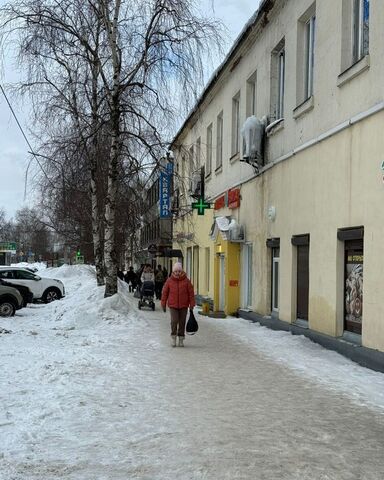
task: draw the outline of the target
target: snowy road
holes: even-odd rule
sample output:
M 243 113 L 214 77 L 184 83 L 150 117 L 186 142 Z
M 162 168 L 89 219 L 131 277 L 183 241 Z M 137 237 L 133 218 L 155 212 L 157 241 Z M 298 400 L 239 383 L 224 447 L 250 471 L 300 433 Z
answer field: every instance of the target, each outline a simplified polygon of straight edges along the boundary
M 124 291 L 111 299 L 102 300 L 103 289 L 96 289 L 90 270 L 65 267 L 47 274 L 63 279 L 69 292 L 65 300 L 48 305 L 35 305 L 19 312 L 14 319 L 0 319 L 0 326 L 12 330 L 12 334 L 0 335 L 0 359 L 2 367 L 0 375 L 0 480 L 236 480 L 381 480 L 384 476 L 384 375 L 360 367 L 333 352 L 329 352 L 301 337 L 294 337 L 284 332 L 274 332 L 239 319 L 218 320 L 201 318 L 199 334 L 187 338 L 185 349 L 169 347 L 168 313 L 135 310 L 136 301 Z

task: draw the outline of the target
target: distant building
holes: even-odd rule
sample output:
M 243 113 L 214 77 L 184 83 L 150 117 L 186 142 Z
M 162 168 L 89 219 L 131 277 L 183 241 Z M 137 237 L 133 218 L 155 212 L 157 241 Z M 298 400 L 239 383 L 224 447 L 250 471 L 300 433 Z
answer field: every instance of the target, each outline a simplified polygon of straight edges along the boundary
M 5 265 L 9 266 L 15 258 L 16 254 L 16 250 L 17 246 L 15 242 L 4 242 L 0 241 L 0 265 Z
M 138 250 L 134 254 L 136 267 L 143 263 L 148 263 L 154 266 L 160 265 L 166 267 L 169 272 L 171 267 L 171 260 L 168 256 L 168 252 L 172 249 L 172 214 L 171 210 L 172 198 L 172 176 L 170 172 L 167 176 L 167 165 L 171 165 L 171 160 L 164 158 L 151 174 L 148 180 L 144 193 L 145 212 L 142 218 L 142 226 L 139 232 Z M 162 174 L 168 183 L 166 192 L 162 192 Z M 160 200 L 161 193 L 167 196 Z M 160 210 L 163 205 L 163 215 Z M 165 183 L 163 189 L 165 191 Z

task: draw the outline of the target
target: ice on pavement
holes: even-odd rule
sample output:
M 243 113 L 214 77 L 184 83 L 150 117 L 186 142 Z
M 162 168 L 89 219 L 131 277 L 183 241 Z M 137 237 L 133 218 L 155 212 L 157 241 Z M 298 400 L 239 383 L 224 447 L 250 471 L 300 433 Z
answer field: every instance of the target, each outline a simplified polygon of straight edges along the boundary
M 384 418 L 384 375 L 361 367 L 338 354 L 324 349 L 304 337 L 273 331 L 241 319 L 209 319 L 201 316 L 198 335 L 187 337 L 185 349 L 169 347 L 169 315 L 159 311 L 138 311 L 136 299 L 128 293 L 126 284 L 119 281 L 119 294 L 104 299 L 104 287 L 96 287 L 94 267 L 83 265 L 65 266 L 39 270 L 39 275 L 60 279 L 65 283 L 66 298 L 48 305 L 34 304 L 17 312 L 16 317 L 0 319 L 0 328 L 12 331 L 0 335 L 0 480 L 7 480 L 92 480 L 251 479 L 356 478 L 348 475 L 348 468 L 343 466 L 345 475 L 322 477 L 316 468 L 306 475 L 307 455 L 284 467 L 284 474 L 274 477 L 266 472 L 281 468 L 270 458 L 263 477 L 255 475 L 262 449 L 253 436 L 264 434 L 264 443 L 269 441 L 263 400 L 256 398 L 258 385 L 252 377 L 268 383 L 268 390 L 259 392 L 271 409 L 286 408 L 288 423 L 297 413 L 293 405 L 300 390 L 311 396 L 302 406 L 331 403 L 336 410 L 345 404 L 358 417 L 368 425 Z M 322 432 L 322 449 L 332 452 L 332 438 L 328 441 Z M 277 390 L 279 383 L 284 390 L 297 385 L 287 396 Z M 250 430 L 253 420 L 260 427 Z M 334 435 L 343 435 L 342 426 Z M 221 375 L 229 379 L 224 384 Z M 279 450 L 284 455 L 284 443 Z

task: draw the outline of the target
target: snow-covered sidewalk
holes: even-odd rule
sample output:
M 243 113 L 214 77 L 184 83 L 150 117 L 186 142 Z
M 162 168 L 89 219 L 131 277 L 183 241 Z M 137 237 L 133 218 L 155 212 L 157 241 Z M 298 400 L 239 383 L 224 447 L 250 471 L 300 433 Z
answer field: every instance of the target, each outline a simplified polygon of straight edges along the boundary
M 277 479 L 296 480 L 378 480 L 384 477 L 384 375 L 363 368 L 333 352 L 328 351 L 304 338 L 270 330 L 240 319 L 201 319 L 198 335 L 187 337 L 185 349 L 170 347 L 168 314 L 159 311 L 137 311 L 136 302 L 122 283 L 120 294 L 103 300 L 103 288 L 96 288 L 93 269 L 85 266 L 65 267 L 48 269 L 40 274 L 61 278 L 65 282 L 67 298 L 49 305 L 34 305 L 18 312 L 14 319 L 0 319 L 0 326 L 13 332 L 0 335 L 0 480 L 236 480 L 273 480 Z

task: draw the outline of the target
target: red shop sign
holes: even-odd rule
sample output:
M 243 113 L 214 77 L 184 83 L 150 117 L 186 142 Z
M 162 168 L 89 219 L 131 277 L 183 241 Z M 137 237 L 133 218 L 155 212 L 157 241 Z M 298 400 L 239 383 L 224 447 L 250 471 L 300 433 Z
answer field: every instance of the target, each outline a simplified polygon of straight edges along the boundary
M 214 209 L 217 210 L 218 210 L 224 207 L 225 205 L 225 195 L 223 195 L 217 199 L 216 200 L 214 204 Z
M 232 209 L 237 208 L 240 206 L 240 189 L 234 189 L 228 191 L 228 207 Z

